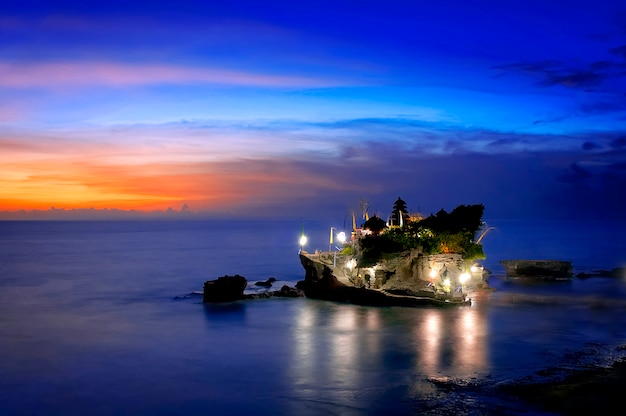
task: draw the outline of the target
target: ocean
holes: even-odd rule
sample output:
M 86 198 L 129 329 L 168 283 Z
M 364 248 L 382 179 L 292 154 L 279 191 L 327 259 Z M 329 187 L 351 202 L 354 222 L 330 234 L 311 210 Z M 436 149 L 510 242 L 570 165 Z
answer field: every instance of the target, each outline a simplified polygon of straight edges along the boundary
M 438 308 L 366 307 L 300 298 L 248 300 L 224 304 L 202 305 L 201 291 L 204 281 L 228 274 L 241 274 L 249 280 L 249 292 L 261 290 L 253 283 L 275 277 L 274 289 L 305 278 L 298 257 L 298 239 L 303 229 L 310 238 L 305 250 L 327 249 L 330 224 L 312 220 L 198 221 L 0 221 L 0 415 L 335 415 L 450 415 L 543 414 L 528 404 L 498 393 L 498 384 L 530 381 L 562 369 L 608 364 L 625 354 L 626 328 L 626 278 L 597 277 L 560 282 L 531 284 L 504 278 L 499 260 L 519 258 L 552 258 L 572 261 L 577 273 L 626 266 L 626 223 L 598 221 L 487 221 L 494 229 L 484 237 L 485 265 L 492 273 L 487 280 L 495 291 L 473 294 L 472 307 Z

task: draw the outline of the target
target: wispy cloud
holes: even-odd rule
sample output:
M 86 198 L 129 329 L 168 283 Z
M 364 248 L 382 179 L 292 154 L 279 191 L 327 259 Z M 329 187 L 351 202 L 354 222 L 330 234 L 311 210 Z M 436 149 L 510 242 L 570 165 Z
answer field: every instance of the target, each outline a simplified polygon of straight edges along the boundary
M 575 186 L 584 185 L 598 202 L 605 200 L 610 185 L 626 185 L 626 172 L 623 168 L 624 153 L 623 134 L 586 133 L 575 136 L 519 135 L 476 129 L 427 129 L 428 123 L 389 121 L 390 129 L 404 140 L 388 140 L 384 120 L 363 122 L 346 120 L 325 125 L 304 123 L 298 129 L 292 120 L 282 132 L 274 121 L 269 129 L 247 127 L 243 131 L 233 128 L 230 135 L 224 123 L 219 126 L 220 137 L 234 137 L 236 142 L 232 148 L 225 139 L 210 140 L 217 131 L 206 123 L 162 126 L 136 126 L 98 133 L 60 132 L 46 136 L 11 134 L 0 140 L 0 169 L 1 209 L 59 207 L 161 209 L 186 203 L 194 209 L 221 212 L 266 210 L 283 212 L 296 205 L 299 211 L 338 207 L 363 195 L 374 195 L 385 201 L 400 195 L 414 195 L 421 200 L 413 202 L 427 209 L 449 208 L 461 203 L 483 202 L 496 212 L 523 214 L 563 207 L 558 199 L 546 205 L 544 199 L 563 194 L 570 203 L 586 198 Z M 273 137 L 277 144 L 274 148 L 266 137 Z M 264 138 L 255 142 L 255 135 L 260 132 Z M 337 140 L 338 133 L 349 139 Z
M 558 61 L 526 62 L 521 62 L 499 65 L 493 68 L 503 73 L 516 72 L 531 76 L 536 79 L 536 84 L 544 87 L 561 86 L 569 88 L 582 89 L 587 89 L 603 85 L 607 80 L 618 79 L 623 75 L 626 68 L 623 62 L 606 60 L 593 62 L 579 67 L 573 67 Z
M 208 84 L 246 86 L 273 88 L 314 88 L 344 85 L 351 85 L 351 81 L 330 78 L 282 75 L 278 75 L 213 68 L 177 66 L 164 64 L 127 64 L 111 62 L 53 62 L 33 63 L 0 61 L 0 87 L 9 88 L 54 88 L 72 86 L 106 86 L 121 87 L 157 84 Z

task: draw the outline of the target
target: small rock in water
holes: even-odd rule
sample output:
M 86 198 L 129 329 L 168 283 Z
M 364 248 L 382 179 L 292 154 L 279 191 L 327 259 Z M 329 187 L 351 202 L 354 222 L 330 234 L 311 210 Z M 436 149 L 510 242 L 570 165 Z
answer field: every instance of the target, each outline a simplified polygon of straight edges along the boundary
M 215 280 L 204 282 L 203 303 L 215 302 L 226 302 L 243 299 L 243 292 L 248 283 L 245 277 L 238 275 L 232 276 L 226 275 Z

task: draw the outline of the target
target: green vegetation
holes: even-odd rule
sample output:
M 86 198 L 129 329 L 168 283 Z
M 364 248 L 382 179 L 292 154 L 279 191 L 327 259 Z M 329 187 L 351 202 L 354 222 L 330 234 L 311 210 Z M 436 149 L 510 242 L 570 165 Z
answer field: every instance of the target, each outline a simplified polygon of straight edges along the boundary
M 360 267 L 369 267 L 375 264 L 381 259 L 388 258 L 400 252 L 422 247 L 424 254 L 453 253 L 461 254 L 468 261 L 485 258 L 482 245 L 475 242 L 477 232 L 483 226 L 482 217 L 485 207 L 481 204 L 475 205 L 460 205 L 449 213 L 442 209 L 436 215 L 432 215 L 420 221 L 407 221 L 400 227 L 386 228 L 385 222 L 378 217 L 372 217 L 362 226 L 373 233 L 358 240 L 360 246 L 361 256 Z M 394 211 L 404 211 L 395 209 L 399 207 L 394 206 Z

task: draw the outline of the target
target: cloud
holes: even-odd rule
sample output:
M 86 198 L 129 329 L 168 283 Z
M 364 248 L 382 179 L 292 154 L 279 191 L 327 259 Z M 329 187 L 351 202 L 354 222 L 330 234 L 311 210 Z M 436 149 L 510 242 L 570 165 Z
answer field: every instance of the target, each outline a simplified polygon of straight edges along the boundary
M 606 61 L 591 63 L 585 68 L 570 68 L 559 62 L 555 61 L 544 61 L 542 62 L 514 63 L 495 66 L 495 69 L 505 72 L 516 72 L 531 76 L 537 80 L 536 84 L 543 87 L 550 87 L 559 85 L 570 88 L 587 88 L 601 85 L 605 80 L 616 75 L 608 73 L 605 70 L 615 65 Z
M 599 101 L 593 96 L 587 96 L 583 98 L 590 101 L 582 103 L 575 109 L 562 114 L 537 120 L 532 123 L 535 125 L 554 123 L 576 118 L 604 116 L 607 115 L 614 116 L 617 121 L 626 117 L 626 95 L 612 94 L 605 94 Z M 618 114 L 624 114 L 621 118 Z
M 577 184 L 581 182 L 585 181 L 591 177 L 591 173 L 587 170 L 583 168 L 576 163 L 572 163 L 568 171 L 560 175 L 559 176 L 559 180 L 566 183 L 573 184 Z
M 593 61 L 584 64 L 572 65 L 556 60 L 517 62 L 493 66 L 494 70 L 500 71 L 499 76 L 508 73 L 520 73 L 536 79 L 536 85 L 544 87 L 562 86 L 568 88 L 589 90 L 589 88 L 602 86 L 608 81 L 621 80 L 626 72 L 626 63 L 624 59 L 618 60 L 605 59 Z M 626 45 L 612 48 L 608 52 L 626 59 Z
M 588 151 L 598 149 L 602 147 L 597 144 L 597 143 L 587 141 L 582 143 L 582 149 Z
M 65 62 L 43 63 L 16 63 L 4 61 L 0 63 L 0 87 L 9 88 L 55 88 L 67 86 L 106 86 L 121 87 L 157 84 L 209 84 L 247 86 L 271 88 L 316 88 L 352 84 L 344 80 L 318 77 L 304 77 L 284 75 L 275 75 L 215 68 L 193 67 L 157 64 L 126 64 L 111 62 Z
M 626 136 L 621 136 L 611 140 L 611 141 L 609 145 L 613 148 L 618 149 L 626 148 Z
M 596 114 L 603 114 L 621 112 L 626 112 L 626 96 L 622 95 L 620 96 L 616 96 L 611 100 L 595 101 L 583 104 L 581 104 L 579 108 L 582 113 L 587 114 L 595 115 Z
M 624 45 L 610 49 L 610 52 L 619 56 L 626 60 L 626 45 Z
M 0 134 L 0 188 L 3 194 L 0 209 L 64 207 L 71 208 L 163 209 L 187 203 L 196 210 L 219 213 L 290 215 L 321 215 L 325 212 L 344 212 L 349 204 L 363 196 L 372 200 L 372 207 L 386 215 L 388 203 L 400 195 L 414 206 L 420 206 L 425 213 L 466 203 L 485 203 L 492 216 L 563 216 L 565 212 L 573 212 L 585 197 L 577 187 L 587 189 L 599 204 L 610 200 L 612 204 L 607 210 L 615 213 L 618 207 L 626 209 L 626 201 L 616 202 L 608 195 L 609 185 L 625 184 L 623 133 L 608 134 L 552 135 L 512 134 L 479 129 L 437 128 L 426 123 L 378 119 L 374 121 L 347 120 L 343 122 L 318 123 L 272 122 L 269 131 L 262 122 L 238 131 L 237 124 L 198 122 L 150 126 L 131 126 L 98 132 L 91 130 L 38 135 Z M 272 147 L 266 137 L 272 137 L 276 145 Z

